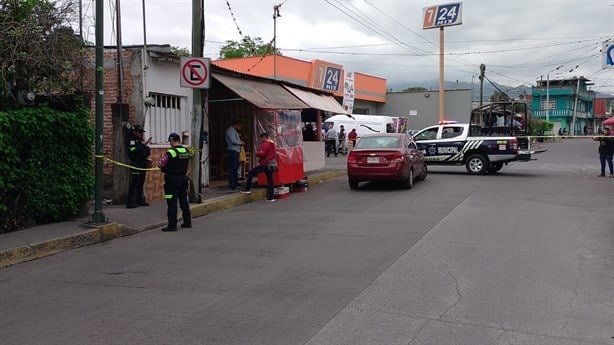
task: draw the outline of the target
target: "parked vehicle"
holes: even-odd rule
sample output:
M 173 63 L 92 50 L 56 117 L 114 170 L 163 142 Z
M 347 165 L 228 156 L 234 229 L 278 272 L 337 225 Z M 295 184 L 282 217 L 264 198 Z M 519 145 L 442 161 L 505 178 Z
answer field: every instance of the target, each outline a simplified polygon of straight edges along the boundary
M 427 178 L 428 170 L 423 154 L 408 135 L 400 133 L 368 134 L 358 140 L 356 147 L 348 154 L 347 165 L 348 181 L 350 189 L 357 189 L 362 181 L 399 181 L 403 187 L 409 189 L 413 187 L 414 180 L 421 181 Z
M 495 173 L 499 171 L 510 162 L 535 160 L 534 154 L 546 151 L 545 149 L 532 149 L 528 134 L 530 120 L 526 103 L 512 102 L 495 102 L 473 110 L 470 116 L 470 123 L 459 123 L 455 121 L 441 121 L 438 125 L 430 126 L 412 135 L 419 149 L 424 152 L 427 163 L 432 166 L 439 165 L 464 165 L 469 174 L 480 174 Z
M 482 130 L 480 126 L 446 121 L 441 124 L 428 127 L 415 134 L 413 137 L 419 149 L 422 150 L 429 165 L 464 165 L 468 173 L 476 174 L 496 173 L 506 164 L 517 161 L 528 161 L 533 159 L 531 154 L 542 152 L 546 150 L 520 150 L 519 145 L 519 139 L 513 136 L 491 135 L 482 135 Z
M 338 133 L 342 124 L 348 134 L 355 127 L 359 137 L 369 134 L 388 133 L 395 133 L 399 132 L 399 118 L 390 116 L 376 115 L 352 115 L 350 116 L 342 114 L 338 115 L 334 115 L 324 121 L 324 128 L 327 128 L 332 123 L 334 128 Z

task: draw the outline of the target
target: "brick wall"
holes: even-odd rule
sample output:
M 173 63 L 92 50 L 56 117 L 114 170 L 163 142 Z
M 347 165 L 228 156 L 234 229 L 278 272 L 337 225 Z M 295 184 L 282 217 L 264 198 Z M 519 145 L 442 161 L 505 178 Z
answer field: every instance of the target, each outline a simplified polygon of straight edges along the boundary
M 158 170 L 154 171 L 148 171 L 146 178 L 145 187 L 144 187 L 146 199 L 148 201 L 156 201 L 164 199 L 164 188 L 163 173 Z M 165 148 L 152 148 L 150 157 L 152 160 L 153 166 L 156 166 L 160 159 L 165 153 L 168 150 Z
M 113 118 L 112 107 L 111 105 L 118 102 L 119 89 L 117 67 L 117 54 L 115 49 L 105 49 L 103 55 L 104 59 L 103 134 L 103 152 L 104 156 L 118 162 L 127 163 L 128 161 L 125 150 L 123 127 L 126 123 L 133 124 L 138 123 L 143 125 L 142 104 L 137 105 L 135 100 L 140 101 L 144 99 L 142 92 L 142 68 L 140 50 L 123 50 L 122 55 L 123 70 L 122 95 L 122 102 L 128 104 L 128 114 L 127 121 L 125 119 Z M 103 168 L 104 190 L 105 198 L 110 199 L 115 203 L 120 204 L 125 202 L 128 187 L 129 175 L 129 169 L 112 163 L 106 162 Z M 95 50 L 91 49 L 86 59 L 86 68 L 83 74 L 84 93 L 92 96 L 90 105 L 92 122 L 96 117 L 95 78 Z M 145 192 L 148 201 L 163 200 L 163 174 L 158 171 L 152 171 L 147 174 Z M 163 149 L 152 149 L 152 160 L 156 165 L 161 155 L 167 150 Z

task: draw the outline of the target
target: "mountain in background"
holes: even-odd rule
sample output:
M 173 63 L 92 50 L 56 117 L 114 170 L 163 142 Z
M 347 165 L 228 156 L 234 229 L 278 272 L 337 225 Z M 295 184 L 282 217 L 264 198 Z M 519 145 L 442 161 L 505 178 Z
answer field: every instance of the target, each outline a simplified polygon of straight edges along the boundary
M 518 99 L 531 94 L 531 87 L 523 85 L 515 87 L 493 83 L 495 87 L 489 82 L 485 81 L 483 85 L 483 101 L 489 101 L 490 97 L 497 91 L 502 91 L 507 94 L 510 98 Z M 439 80 L 432 80 L 434 81 L 412 82 L 407 82 L 392 84 L 388 85 L 389 90 L 395 91 L 399 91 L 414 87 L 422 87 L 430 91 L 439 90 Z M 463 82 L 453 82 L 445 81 L 445 90 L 462 89 L 471 89 L 472 101 L 475 102 L 480 102 L 480 85 L 479 81 L 473 83 Z M 613 95 L 596 92 L 596 98 L 613 98 Z

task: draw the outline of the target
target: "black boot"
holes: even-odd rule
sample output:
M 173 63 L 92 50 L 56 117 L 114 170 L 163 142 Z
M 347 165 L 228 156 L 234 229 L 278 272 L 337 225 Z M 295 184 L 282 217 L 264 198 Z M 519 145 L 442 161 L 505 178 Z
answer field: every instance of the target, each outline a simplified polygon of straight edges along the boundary
M 189 222 L 183 222 L 181 225 L 182 228 L 192 228 L 192 224 L 190 220 Z
M 129 209 L 137 208 L 140 206 L 137 204 L 130 203 L 126 205 L 126 208 Z
M 175 224 L 175 226 L 171 226 L 169 225 L 161 229 L 161 231 L 166 232 L 170 232 L 177 231 L 177 228 Z

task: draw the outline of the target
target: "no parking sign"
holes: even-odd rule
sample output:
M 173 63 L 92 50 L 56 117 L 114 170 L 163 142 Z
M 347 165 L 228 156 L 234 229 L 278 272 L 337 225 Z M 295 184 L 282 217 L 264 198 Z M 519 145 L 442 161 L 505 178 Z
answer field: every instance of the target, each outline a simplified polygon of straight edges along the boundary
M 609 41 L 603 42 L 603 47 L 602 51 L 603 57 L 603 68 L 610 68 L 608 69 L 614 68 L 614 41 L 610 40 L 607 40 Z
M 206 58 L 181 57 L 180 84 L 181 87 L 198 88 L 210 88 L 210 59 Z

